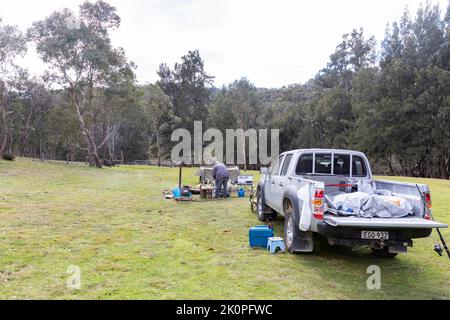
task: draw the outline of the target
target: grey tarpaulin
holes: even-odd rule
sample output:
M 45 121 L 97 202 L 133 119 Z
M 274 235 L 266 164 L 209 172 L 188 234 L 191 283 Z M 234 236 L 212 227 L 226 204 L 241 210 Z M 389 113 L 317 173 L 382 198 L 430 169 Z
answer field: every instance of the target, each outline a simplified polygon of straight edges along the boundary
M 403 198 L 375 193 L 371 185 L 364 181 L 360 181 L 358 184 L 358 192 L 350 193 L 338 193 L 326 196 L 327 204 L 332 208 L 338 210 L 340 214 L 344 215 L 365 217 L 368 218 L 374 217 L 385 218 L 399 218 L 411 215 L 413 208 L 409 202 Z

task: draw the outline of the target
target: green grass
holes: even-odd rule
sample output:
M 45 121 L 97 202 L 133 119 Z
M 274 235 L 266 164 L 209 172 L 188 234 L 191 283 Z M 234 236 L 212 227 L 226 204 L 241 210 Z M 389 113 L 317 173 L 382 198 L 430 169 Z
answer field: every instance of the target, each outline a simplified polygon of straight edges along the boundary
M 81 165 L 33 161 L 19 158 L 16 162 L 0 161 L 0 298 L 21 299 L 253 299 L 450 299 L 450 263 L 447 257 L 438 257 L 433 251 L 434 238 L 417 240 L 407 254 L 389 260 L 372 257 L 367 249 L 353 250 L 321 246 L 319 253 L 298 255 L 281 254 L 271 255 L 264 250 L 248 248 L 248 227 L 261 224 L 249 210 L 248 199 L 232 199 L 224 201 L 201 201 L 190 203 L 179 203 L 163 199 L 161 191 L 177 184 L 177 169 L 123 166 L 111 169 L 92 169 Z M 434 214 L 437 220 L 450 224 L 450 181 L 425 179 L 397 178 L 394 179 L 427 183 L 432 191 Z M 381 290 L 367 290 L 367 267 L 374 264 L 380 265 L 382 284 Z M 75 290 L 66 288 L 67 269 L 71 264 L 81 268 L 81 289 Z M 185 183 L 195 184 L 194 169 L 185 169 Z M 283 218 L 276 221 L 276 233 L 281 236 L 283 228 Z M 450 242 L 450 233 L 445 229 L 444 233 Z

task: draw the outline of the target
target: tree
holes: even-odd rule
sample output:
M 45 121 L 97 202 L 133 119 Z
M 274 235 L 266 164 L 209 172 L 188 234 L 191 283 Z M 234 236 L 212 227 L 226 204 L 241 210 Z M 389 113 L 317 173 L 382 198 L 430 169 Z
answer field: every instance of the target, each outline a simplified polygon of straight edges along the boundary
M 384 66 L 392 61 L 392 60 L 401 58 L 402 52 L 404 47 L 400 37 L 400 29 L 397 22 L 394 22 L 391 29 L 389 26 L 386 28 L 385 37 L 382 42 L 382 46 L 381 59 L 380 66 Z
M 242 78 L 223 88 L 215 97 L 211 105 L 208 123 L 223 131 L 227 129 L 237 128 L 245 131 L 248 129 L 252 129 L 257 128 L 258 122 L 258 118 L 261 114 L 260 103 L 256 88 L 248 79 Z M 246 160 L 246 148 L 244 143 L 242 153 Z M 247 168 L 245 164 L 244 168 Z
M 50 105 L 45 105 L 46 108 L 40 111 L 40 115 L 36 117 L 35 124 L 37 132 L 36 140 L 41 158 L 46 157 L 50 157 L 53 152 L 54 158 L 65 156 L 66 161 L 70 160 L 74 161 L 76 153 L 84 150 L 78 150 L 75 146 L 80 144 L 83 140 L 82 134 L 79 129 L 79 121 L 76 114 L 72 111 L 69 105 L 68 100 L 61 91 L 52 92 L 52 100 Z
M 214 77 L 207 74 L 205 70 L 203 61 L 198 50 L 193 50 L 181 58 L 181 63 L 176 63 L 172 71 L 166 64 L 161 64 L 158 73 L 159 79 L 157 83 L 162 90 L 170 99 L 174 108 L 175 115 L 181 119 L 179 126 L 192 131 L 193 129 L 194 121 L 206 121 L 208 114 L 208 106 L 211 98 L 210 89 Z
M 5 25 L 3 25 L 0 18 L 0 125 L 1 123 L 0 132 L 0 155 L 2 155 L 6 148 L 9 140 L 10 144 L 10 150 L 12 145 L 11 138 L 10 124 L 8 118 L 10 112 L 8 109 L 9 92 L 14 85 L 14 81 L 12 81 L 11 77 L 18 72 L 19 68 L 14 64 L 14 60 L 17 56 L 25 54 L 26 48 L 26 40 L 23 34 L 19 31 L 17 27 Z
M 207 122 L 209 127 L 218 129 L 223 133 L 225 133 L 225 130 L 229 128 L 234 128 L 236 125 L 236 120 L 233 113 L 231 104 L 228 98 L 228 88 L 224 85 L 221 90 L 214 96 L 209 107 L 208 117 Z
M 170 145 L 170 137 L 172 129 L 177 125 L 180 120 L 174 113 L 172 104 L 170 98 L 166 95 L 164 93 L 158 85 L 148 84 L 143 89 L 143 94 L 141 100 L 142 109 L 145 121 L 144 122 L 146 135 L 149 142 L 149 152 L 153 144 L 156 148 L 156 153 L 159 167 L 161 164 L 161 160 L 165 157 L 168 145 Z
M 430 176 L 448 178 L 449 136 L 448 98 L 449 94 L 447 55 L 444 24 L 441 20 L 439 7 L 427 5 L 419 9 L 415 20 L 410 19 L 409 11 L 405 11 L 398 28 L 394 23 L 394 28 L 386 33 L 382 48 L 380 70 L 375 82 L 363 83 L 363 78 L 359 78 L 358 93 L 354 100 L 357 105 L 366 105 L 366 109 L 357 115 L 359 127 L 371 128 L 369 134 L 373 136 L 366 145 L 372 147 L 372 153 L 389 159 L 392 174 L 394 162 L 399 163 L 403 175 Z M 371 92 L 378 92 L 378 98 L 374 100 L 367 98 L 371 96 L 365 88 L 373 88 Z M 371 114 L 371 118 L 364 117 L 362 113 Z M 375 146 L 379 146 L 377 150 L 373 150 Z
M 42 82 L 34 78 L 30 78 L 27 72 L 21 72 L 15 79 L 15 88 L 14 93 L 11 97 L 11 102 L 12 106 L 10 116 L 12 133 L 10 146 L 12 149 L 13 139 L 12 135 L 15 135 L 16 149 L 19 155 L 22 156 L 32 153 L 28 148 L 31 136 L 35 132 L 37 123 L 44 117 L 48 109 L 52 107 L 54 98 L 51 92 L 47 90 Z
M 232 83 L 229 87 L 228 97 L 230 101 L 231 109 L 235 119 L 237 128 L 246 131 L 247 129 L 256 128 L 259 105 L 259 102 L 256 89 L 253 84 L 249 82 L 245 77 Z M 246 144 L 243 142 L 243 151 L 244 159 L 247 159 Z M 247 170 L 247 161 L 244 162 L 244 170 Z
M 90 165 L 102 168 L 102 163 L 97 150 L 108 141 L 110 136 L 114 134 L 114 130 L 110 131 L 101 142 L 96 137 L 96 127 L 99 117 L 109 107 L 103 103 L 100 96 L 105 88 L 122 77 L 129 77 L 132 72 L 133 65 L 127 61 L 123 49 L 112 48 L 108 32 L 120 26 L 120 18 L 116 13 L 116 9 L 104 1 L 99 1 L 92 3 L 86 1 L 80 7 L 78 16 L 67 9 L 54 13 L 44 20 L 34 23 L 29 32 L 30 37 L 36 44 L 37 51 L 44 62 L 50 66 L 49 79 L 63 87 L 67 91 L 69 100 L 79 120 L 80 130 L 84 137 Z
M 366 40 L 364 34 L 362 27 L 359 31 L 355 29 L 349 34 L 345 34 L 341 43 L 337 46 L 335 51 L 330 57 L 330 61 L 325 69 L 321 70 L 316 79 L 322 86 L 329 88 L 338 84 L 345 90 L 345 94 L 349 93 L 351 89 L 351 81 L 355 73 L 362 69 L 373 65 L 376 60 L 376 53 L 375 48 L 376 42 L 373 36 Z

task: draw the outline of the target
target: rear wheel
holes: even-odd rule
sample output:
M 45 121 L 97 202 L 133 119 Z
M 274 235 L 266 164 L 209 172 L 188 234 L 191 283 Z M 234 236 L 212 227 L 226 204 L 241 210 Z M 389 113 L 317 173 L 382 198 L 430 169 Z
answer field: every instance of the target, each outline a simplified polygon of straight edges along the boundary
M 294 216 L 294 210 L 291 203 L 289 201 L 286 205 L 285 212 L 285 218 L 284 235 L 284 239 L 286 246 L 287 251 L 290 253 L 295 253 L 295 240 L 298 235 L 299 230 L 296 227 Z
M 304 232 L 299 229 L 299 222 L 295 212 L 294 207 L 291 201 L 287 200 L 284 205 L 285 226 L 284 227 L 284 239 L 286 246 L 287 251 L 290 253 L 295 253 L 299 252 L 306 253 L 313 252 L 314 249 L 313 236 L 312 232 Z
M 393 253 L 389 252 L 389 250 L 387 246 L 384 247 L 379 249 L 380 248 L 371 248 L 372 252 L 373 255 L 377 257 L 386 258 L 393 258 L 397 256 L 397 253 Z
M 262 193 L 260 189 L 258 189 L 257 194 L 257 202 L 256 209 L 258 217 L 259 220 L 264 222 L 270 219 L 271 220 L 275 220 L 276 218 L 276 212 L 265 204 L 262 197 Z

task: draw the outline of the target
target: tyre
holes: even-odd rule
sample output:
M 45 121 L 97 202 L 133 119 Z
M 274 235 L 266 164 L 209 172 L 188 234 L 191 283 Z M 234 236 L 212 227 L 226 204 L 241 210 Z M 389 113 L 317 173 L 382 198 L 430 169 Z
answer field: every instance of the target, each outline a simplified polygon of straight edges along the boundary
M 377 257 L 384 258 L 393 258 L 397 256 L 397 253 L 393 253 L 389 252 L 389 250 L 387 246 L 384 247 L 380 249 L 376 248 L 371 248 L 372 252 L 373 255 Z
M 298 236 L 299 231 L 297 227 L 296 226 L 294 214 L 294 210 L 291 203 L 289 201 L 286 206 L 285 213 L 284 239 L 287 251 L 290 253 L 295 253 L 295 241 Z
M 285 223 L 284 230 L 284 239 L 287 251 L 292 254 L 295 253 L 308 253 L 313 252 L 314 248 L 313 234 L 310 232 L 304 232 L 299 229 L 299 222 L 295 214 L 294 208 L 291 202 L 287 201 L 284 208 Z
M 265 202 L 262 196 L 262 191 L 258 188 L 257 195 L 257 203 L 256 208 L 258 219 L 263 222 L 265 222 L 268 220 L 272 220 L 272 221 L 276 219 L 276 212 L 265 204 Z

